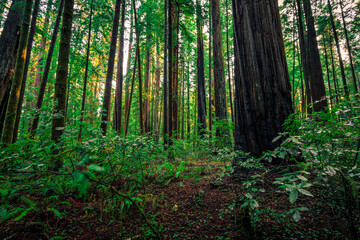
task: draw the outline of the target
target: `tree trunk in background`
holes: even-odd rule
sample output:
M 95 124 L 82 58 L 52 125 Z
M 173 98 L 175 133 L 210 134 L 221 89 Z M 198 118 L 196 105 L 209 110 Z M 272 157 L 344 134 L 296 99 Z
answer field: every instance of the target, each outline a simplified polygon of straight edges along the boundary
M 110 47 L 107 72 L 105 87 L 103 104 L 102 108 L 101 127 L 102 133 L 105 137 L 107 133 L 108 122 L 110 121 L 111 103 L 111 98 L 112 82 L 114 69 L 114 65 L 116 50 L 117 37 L 118 33 L 119 23 L 120 12 L 121 2 L 126 0 L 116 0 L 116 4 L 115 7 L 113 24 L 112 31 Z
M 158 44 L 156 46 L 156 63 L 155 82 L 155 96 L 154 123 L 154 129 L 155 141 L 158 142 L 159 140 L 160 134 L 159 129 L 160 121 L 159 112 L 160 94 L 159 95 L 160 87 L 160 77 L 161 73 L 160 64 L 160 57 L 159 52 L 160 52 Z
M 325 56 L 326 72 L 328 84 L 329 92 L 330 105 L 332 109 L 333 108 L 332 93 L 331 85 L 330 80 L 330 73 L 328 59 L 327 48 L 325 38 L 325 36 L 321 37 L 323 38 L 323 44 Z
M 168 113 L 168 73 L 167 75 L 168 67 L 167 65 L 168 61 L 167 55 L 168 53 L 168 15 L 168 0 L 165 0 L 164 9 L 164 16 L 165 14 L 164 23 L 164 66 L 163 87 L 163 131 L 164 147 L 166 150 L 168 143 L 168 133 L 169 135 L 168 126 L 168 118 L 169 120 Z
M 221 121 L 220 125 L 222 126 L 216 129 L 216 135 L 220 137 L 221 141 L 228 142 L 229 135 L 225 125 L 227 122 L 226 92 L 225 83 L 224 67 L 222 47 L 221 30 L 221 20 L 220 11 L 219 0 L 211 0 L 212 17 L 213 31 L 213 43 L 214 65 L 214 75 L 215 97 L 215 114 L 217 118 L 217 121 Z
M 190 138 L 190 64 L 188 60 L 187 69 L 187 140 L 191 139 Z
M 93 6 L 93 0 L 91 0 L 90 9 L 89 23 L 88 36 L 87 48 L 86 55 L 85 69 L 84 84 L 83 89 L 82 100 L 80 120 L 80 126 L 78 138 L 78 141 L 81 141 L 82 133 L 82 123 L 84 118 L 85 110 L 86 93 L 87 87 L 88 72 L 89 64 L 90 45 L 91 41 L 92 22 Z
M 20 35 L 20 26 L 23 12 L 23 8 L 15 8 L 11 7 L 6 20 L 3 25 L 3 29 L 2 33 L 0 37 L 0 137 L 2 134 L 2 132 L 9 98 L 11 86 L 11 81 L 14 71 L 18 46 Z M 13 0 L 12 6 L 19 3 L 22 0 Z
M 46 43 L 47 39 L 47 34 L 49 22 L 49 16 L 51 11 L 52 5 L 52 0 L 49 0 L 47 6 L 45 16 L 44 25 L 42 31 L 42 37 L 40 43 L 40 48 L 38 58 L 38 63 L 36 71 L 35 79 L 35 83 L 34 85 L 36 89 L 39 85 L 40 85 L 44 69 L 43 64 L 44 64 L 45 56 Z M 35 96 L 39 95 L 38 94 L 37 90 L 35 93 Z
M 52 37 L 48 51 L 46 62 L 44 69 L 44 71 L 42 77 L 38 96 L 36 105 L 37 111 L 34 118 L 30 131 L 31 135 L 34 136 L 38 127 L 40 116 L 40 112 L 42 105 L 45 93 L 46 86 L 50 69 L 54 50 L 56 42 L 62 15 L 62 11 L 64 6 L 64 0 L 61 0 L 60 3 L 55 23 L 52 35 Z
M 146 71 L 144 85 L 144 92 L 145 96 L 144 103 L 144 132 L 146 133 L 150 133 L 150 92 L 151 72 L 151 43 L 152 45 L 151 39 L 151 35 L 152 34 L 148 33 L 147 38 L 146 58 Z M 148 29 L 150 32 L 150 27 L 148 24 Z
M 20 93 L 19 99 L 16 116 L 15 124 L 13 134 L 13 138 L 12 143 L 14 143 L 17 141 L 18 137 L 19 128 L 21 115 L 25 92 L 27 78 L 29 65 L 32 52 L 33 42 L 35 34 L 36 25 L 39 9 L 40 4 L 40 0 L 35 0 L 34 7 L 31 19 L 31 24 L 28 41 L 27 46 L 26 58 L 25 63 L 23 76 Z
M 313 110 L 316 112 L 325 110 L 327 106 L 326 93 L 321 64 L 319 52 L 318 45 L 316 37 L 316 32 L 314 23 L 314 19 L 312 15 L 312 12 L 310 0 L 304 0 L 304 9 L 306 18 L 307 30 L 307 55 L 309 59 L 309 67 L 310 87 L 310 91 L 312 96 L 313 104 Z
M 172 3 L 172 0 L 168 0 L 168 86 L 169 84 L 168 91 L 168 110 L 167 108 L 168 113 L 167 118 L 168 122 L 167 126 L 168 138 L 168 146 L 172 146 L 173 142 L 171 138 L 172 138 L 173 124 L 172 125 L 173 113 L 173 61 L 173 15 L 174 7 Z
M 202 11 L 200 3 L 199 5 L 199 0 L 196 0 L 196 13 L 197 35 L 197 84 L 198 112 L 198 136 L 204 136 L 206 129 L 206 107 L 205 86 L 205 82 L 204 59 L 204 51 L 202 31 Z
M 51 140 L 55 141 L 56 143 L 60 142 L 61 138 L 63 134 L 66 122 L 66 101 L 67 91 L 66 93 L 67 86 L 68 70 L 70 50 L 70 45 L 72 30 L 73 14 L 74 4 L 74 0 L 65 0 L 61 33 L 59 48 L 58 63 L 56 71 L 55 88 L 54 99 L 55 103 L 54 107 L 51 132 Z M 53 170 L 58 170 L 62 167 L 63 163 L 63 158 L 60 157 L 56 158 Z M 55 149 L 54 154 L 56 155 L 59 151 Z
M 29 32 L 29 28 L 32 9 L 33 0 L 26 0 L 20 35 L 19 45 L 17 53 L 16 62 L 9 100 L 7 108 L 6 113 L 3 132 L 2 138 L 2 142 L 6 144 L 11 144 L 13 139 L 14 130 L 16 119 L 17 108 L 18 106 L 25 65 L 26 56 L 28 40 Z
M 339 100 L 338 89 L 338 84 L 337 80 L 335 64 L 334 58 L 334 54 L 332 42 L 332 38 L 330 34 L 330 53 L 332 68 L 333 79 L 335 92 L 335 99 L 338 104 Z
M 330 0 L 328 0 L 328 8 L 330 16 L 331 23 L 334 37 L 338 55 L 341 72 L 342 79 L 344 91 L 346 96 L 349 94 L 345 73 L 344 66 L 342 58 L 341 49 L 340 47 L 338 35 L 336 29 L 335 22 L 332 10 L 332 6 L 331 5 Z
M 291 100 L 291 88 L 286 59 L 277 0 L 273 1 L 263 0 L 256 1 L 238 0 L 233 0 L 234 37 L 235 53 L 235 109 L 235 149 L 250 153 L 254 156 L 260 156 L 263 151 L 271 150 L 278 146 L 279 142 L 273 143 L 272 141 L 282 130 L 282 125 L 293 110 Z
M 234 117 L 233 100 L 232 92 L 231 77 L 230 64 L 229 39 L 229 30 L 230 32 L 229 25 L 228 6 L 228 0 L 226 0 L 226 38 L 227 62 L 227 71 L 229 90 L 230 105 L 231 113 L 231 119 L 233 123 L 234 121 Z
M 342 19 L 344 30 L 344 32 L 346 40 L 346 45 L 349 56 L 350 65 L 353 82 L 354 86 L 355 92 L 358 92 L 358 88 L 357 84 L 356 79 L 354 68 L 353 60 L 352 56 L 352 52 L 349 40 L 347 26 L 345 19 L 343 8 L 343 5 L 341 0 L 339 0 L 339 4 L 340 6 Z
M 209 120 L 209 131 L 210 139 L 212 136 L 212 94 L 212 33 L 211 8 L 210 0 L 209 1 L 209 67 L 208 65 L 209 71 L 209 82 L 208 91 L 209 97 L 208 101 L 209 117 L 208 122 Z
M 118 57 L 117 73 L 116 80 L 115 101 L 114 107 L 114 111 L 113 128 L 120 134 L 121 134 L 122 112 L 122 107 L 123 85 L 123 73 L 124 51 L 124 44 L 125 26 L 125 22 L 126 8 L 125 0 L 123 0 L 121 4 L 121 19 L 120 34 L 119 38 Z
M 302 18 L 302 13 L 301 9 L 302 9 L 301 5 L 300 0 L 296 0 L 297 4 L 298 20 L 299 40 L 300 43 L 301 61 L 303 72 L 305 84 L 306 96 L 306 103 L 308 106 L 307 111 L 308 115 L 312 113 L 312 107 L 310 107 L 312 100 L 310 91 L 309 76 L 309 65 L 307 53 L 306 48 L 307 50 L 307 44 L 305 40 L 304 27 L 303 21 Z
M 178 136 L 178 91 L 179 73 L 178 75 L 179 69 L 179 24 L 180 18 L 179 7 L 177 4 L 173 4 L 171 9 L 172 19 L 172 39 L 172 49 L 171 47 L 173 61 L 172 62 L 172 76 L 171 80 L 172 97 L 170 101 L 172 101 L 172 105 L 170 109 L 172 110 L 172 116 L 170 119 L 172 126 L 172 134 L 176 139 Z

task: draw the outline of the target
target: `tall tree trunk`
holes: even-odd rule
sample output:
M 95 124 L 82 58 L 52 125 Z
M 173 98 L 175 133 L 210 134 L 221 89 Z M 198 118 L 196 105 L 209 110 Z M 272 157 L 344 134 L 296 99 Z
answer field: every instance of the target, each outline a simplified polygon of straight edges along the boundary
M 332 10 L 332 6 L 331 5 L 330 0 L 328 0 L 328 8 L 330 16 L 331 23 L 334 37 L 338 55 L 342 79 L 345 95 L 348 95 L 349 91 L 348 90 L 345 73 L 344 66 L 342 58 L 341 49 L 340 47 L 338 35 L 336 29 L 335 22 Z
M 17 109 L 19 101 L 20 94 L 24 71 L 26 56 L 28 40 L 29 33 L 30 19 L 31 17 L 33 0 L 26 0 L 20 35 L 19 45 L 17 53 L 16 62 L 9 100 L 8 106 L 7 107 L 4 126 L 2 138 L 2 142 L 6 144 L 11 144 L 13 139 L 16 117 Z
M 159 47 L 157 42 L 156 45 L 156 63 L 155 82 L 155 96 L 154 123 L 154 129 L 155 141 L 158 142 L 159 140 L 160 135 L 159 130 L 160 121 L 159 114 L 159 109 L 160 97 L 159 93 L 160 89 L 160 77 L 161 73 L 160 66 L 160 62 Z
M 55 141 L 56 143 L 60 142 L 61 138 L 63 134 L 66 123 L 66 93 L 67 86 L 68 70 L 70 50 L 70 45 L 72 30 L 73 14 L 74 4 L 74 0 L 65 0 L 61 33 L 60 41 L 59 46 L 58 64 L 56 72 L 55 86 L 55 90 L 54 99 L 55 103 L 54 107 L 51 132 L 51 140 Z M 63 163 L 63 158 L 57 157 L 55 160 L 55 162 L 53 170 L 58 170 L 62 167 Z M 57 154 L 59 150 L 55 150 L 54 153 Z
M 282 130 L 282 125 L 293 110 L 291 100 L 291 88 L 285 53 L 277 0 L 273 1 L 263 0 L 256 1 L 238 0 L 233 0 L 233 6 L 235 58 L 235 111 L 236 115 L 235 122 L 235 149 L 249 152 L 255 156 L 260 156 L 263 151 L 274 149 L 279 144 L 272 141 Z
M 301 9 L 302 9 L 301 5 L 300 0 L 296 0 L 297 4 L 298 19 L 299 39 L 300 45 L 301 59 L 301 63 L 302 65 L 305 84 L 306 96 L 307 104 L 309 108 L 307 109 L 307 113 L 310 114 L 312 113 L 312 107 L 310 107 L 312 100 L 310 91 L 310 87 L 309 80 L 310 82 L 309 69 L 309 63 L 308 61 L 309 59 L 307 55 L 307 42 L 305 41 L 304 26 L 302 18 L 302 13 Z
M 312 15 L 312 12 L 310 0 L 304 0 L 304 8 L 308 33 L 307 36 L 307 55 L 309 59 L 309 67 L 310 87 L 313 103 L 313 110 L 316 112 L 325 110 L 327 106 L 326 93 L 321 64 L 317 41 L 316 36 L 316 32 L 314 23 L 314 19 Z
M 21 115 L 25 92 L 29 65 L 32 51 L 33 42 L 35 34 L 36 25 L 38 14 L 40 4 L 40 0 L 35 0 L 34 7 L 31 20 L 31 24 L 28 41 L 27 46 L 26 57 L 23 76 L 20 93 L 18 105 L 17 110 L 15 123 L 12 142 L 14 143 L 17 141 L 18 137 L 19 128 Z
M 346 40 L 346 45 L 349 56 L 351 72 L 354 86 L 355 92 L 358 92 L 357 84 L 356 79 L 354 68 L 352 53 L 350 44 L 348 34 L 347 25 L 345 19 L 343 8 L 342 0 L 339 0 L 339 4 L 340 6 L 342 19 L 344 30 L 344 32 Z
M 11 6 L 5 22 L 3 25 L 3 29 L 2 33 L 0 37 L 0 137 L 2 134 L 2 132 L 9 98 L 11 86 L 11 80 L 14 72 L 14 68 L 16 60 L 18 45 L 19 44 L 21 21 L 23 13 L 23 7 L 18 8 L 13 6 L 22 0 L 14 0 Z
M 209 67 L 208 65 L 209 71 L 209 82 L 208 93 L 209 97 L 208 101 L 208 105 L 209 113 L 208 111 L 209 117 L 209 131 L 210 139 L 212 136 L 212 94 L 212 68 L 213 70 L 212 63 L 212 33 L 211 8 L 210 0 L 209 1 Z
M 147 35 L 147 40 L 146 59 L 146 71 L 144 85 L 144 92 L 145 96 L 144 103 L 144 132 L 146 133 L 150 133 L 150 92 L 151 72 L 151 35 L 149 32 Z M 150 30 L 150 26 L 148 23 L 148 31 Z
M 117 77 L 115 95 L 114 116 L 114 122 L 113 124 L 116 131 L 121 134 L 122 111 L 122 107 L 123 85 L 123 77 L 124 47 L 125 23 L 126 7 L 125 0 L 123 0 L 122 3 L 122 9 L 120 33 L 119 42 L 118 56 Z
M 168 146 L 172 146 L 173 142 L 171 138 L 172 138 L 173 124 L 172 125 L 173 115 L 173 63 L 173 13 L 174 9 L 175 9 L 173 5 L 172 0 L 168 0 L 168 81 L 169 85 L 168 92 L 168 114 L 167 118 L 168 122 L 167 128 L 168 136 Z
M 330 80 L 330 73 L 328 59 L 327 48 L 325 38 L 325 36 L 323 36 L 323 44 L 325 56 L 326 71 L 328 84 L 329 91 L 329 95 L 330 103 L 331 108 L 333 108 L 332 93 L 331 85 Z
M 62 11 L 64 6 L 64 0 L 61 0 L 60 3 L 55 23 L 52 35 L 52 37 L 48 51 L 46 62 L 44 69 L 44 71 L 42 77 L 38 96 L 36 105 L 37 111 L 35 114 L 34 120 L 32 121 L 32 125 L 30 131 L 31 135 L 34 136 L 38 127 L 40 116 L 40 109 L 41 109 L 45 93 L 46 86 L 51 65 L 53 53 L 54 51 L 58 33 L 61 19 L 62 15 Z
M 88 35 L 88 39 L 86 55 L 85 70 L 84 82 L 82 98 L 81 112 L 80 119 L 80 127 L 79 131 L 78 140 L 81 141 L 82 133 L 82 125 L 84 117 L 85 111 L 86 92 L 87 88 L 88 71 L 89 65 L 89 58 L 90 50 L 91 38 L 92 24 L 93 4 L 93 0 L 91 0 L 90 9 L 89 24 Z
M 112 31 L 110 47 L 108 65 L 106 79 L 105 87 L 103 104 L 102 108 L 101 127 L 102 132 L 105 137 L 107 133 L 107 131 L 108 123 L 110 119 L 111 96 L 112 86 L 112 82 L 114 69 L 114 65 L 116 50 L 117 37 L 118 33 L 119 23 L 120 12 L 121 2 L 125 0 L 116 0 L 116 4 L 115 7 L 113 24 Z
M 205 86 L 205 82 L 204 59 L 204 51 L 202 31 L 202 11 L 201 6 L 198 0 L 196 2 L 196 13 L 197 35 L 197 89 L 198 95 L 197 93 L 198 101 L 198 136 L 204 136 L 206 129 L 206 107 Z
M 168 72 L 167 74 L 168 68 L 167 64 L 168 62 L 168 57 L 167 59 L 168 51 L 168 1 L 170 0 L 163 0 L 165 1 L 164 8 L 164 66 L 163 87 L 163 131 L 164 147 L 166 150 L 168 143 L 168 133 L 169 135 L 168 126 L 168 118 L 169 120 L 168 111 Z
M 211 0 L 212 17 L 213 31 L 213 43 L 214 65 L 214 75 L 215 97 L 215 114 L 218 121 L 222 121 L 221 125 L 216 130 L 216 135 L 223 141 L 228 142 L 228 131 L 225 125 L 227 122 L 226 92 L 225 83 L 224 67 L 222 47 L 221 30 L 221 20 L 220 11 L 219 0 Z
M 190 63 L 191 62 L 187 61 L 188 62 L 187 67 L 187 138 L 189 141 L 190 137 Z
M 40 48 L 38 58 L 38 60 L 35 78 L 35 82 L 34 85 L 36 89 L 39 85 L 40 85 L 42 76 L 44 70 L 44 66 L 43 66 L 45 58 L 45 53 L 47 37 L 47 34 L 49 22 L 49 16 L 51 11 L 52 5 L 52 0 L 49 0 L 47 6 L 45 16 L 44 25 L 42 31 L 42 35 L 40 43 Z M 38 95 L 38 91 L 36 91 L 35 94 L 36 97 Z
M 230 105 L 231 113 L 231 119 L 233 123 L 234 121 L 234 115 L 232 91 L 231 76 L 230 65 L 230 61 L 229 42 L 229 30 L 230 32 L 229 25 L 228 6 L 228 0 L 226 0 L 226 37 L 227 61 L 227 71 L 229 90 Z
M 339 100 L 338 87 L 338 82 L 337 80 L 335 64 L 334 57 L 334 53 L 333 49 L 332 38 L 330 34 L 330 52 L 332 68 L 332 72 L 334 85 L 335 93 L 335 99 L 338 104 Z

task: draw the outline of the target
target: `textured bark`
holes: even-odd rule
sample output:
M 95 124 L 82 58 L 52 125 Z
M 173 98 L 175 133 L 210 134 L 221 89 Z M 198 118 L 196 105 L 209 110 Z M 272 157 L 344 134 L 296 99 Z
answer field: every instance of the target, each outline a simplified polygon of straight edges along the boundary
M 327 104 L 325 87 L 322 70 L 317 40 L 316 37 L 316 32 L 314 23 L 314 19 L 312 15 L 311 5 L 310 0 L 304 0 L 304 8 L 308 33 L 307 36 L 307 55 L 309 59 L 309 69 L 310 91 L 312 96 L 313 104 L 313 109 L 315 112 L 322 111 L 328 106 Z
M 107 133 L 107 131 L 108 123 L 110 119 L 111 96 L 112 86 L 112 82 L 114 69 L 114 65 L 116 50 L 117 36 L 118 34 L 119 22 L 121 2 L 125 0 L 116 0 L 116 4 L 115 7 L 113 24 L 112 31 L 110 47 L 108 63 L 106 79 L 105 86 L 104 97 L 102 109 L 101 126 L 102 133 L 105 137 Z
M 198 135 L 201 136 L 205 134 L 206 126 L 206 107 L 205 86 L 205 82 L 204 59 L 204 51 L 202 31 L 202 13 L 201 6 L 198 0 L 197 0 L 196 4 L 196 12 L 197 34 L 197 84 L 198 112 Z
M 348 35 L 347 25 L 345 19 L 343 8 L 342 0 L 339 0 L 339 4 L 340 6 L 342 19 L 344 31 L 346 41 L 346 45 L 349 56 L 350 66 L 352 76 L 354 87 L 355 92 L 358 92 L 358 87 L 357 85 L 355 73 L 353 60 L 352 53 L 352 52 Z
M 54 100 L 55 102 L 53 113 L 54 115 L 52 121 L 51 136 L 51 140 L 55 141 L 56 143 L 60 142 L 65 128 L 66 122 L 66 110 L 67 84 L 68 70 L 70 50 L 70 45 L 72 30 L 74 0 L 65 0 L 64 6 L 63 17 L 59 47 L 58 63 L 56 71 Z M 60 157 L 56 157 L 54 166 L 52 170 L 58 170 L 62 167 L 63 163 L 63 159 Z M 54 151 L 55 155 L 59 153 L 59 149 Z
M 282 125 L 289 114 L 293 112 L 291 100 L 291 87 L 286 60 L 278 6 L 278 1 L 262 0 L 256 1 L 238 0 L 233 0 L 234 37 L 235 53 L 235 133 L 235 149 L 249 152 L 255 156 L 260 156 L 263 151 L 274 149 L 279 144 L 271 142 L 282 130 Z
M 154 133 L 156 142 L 160 141 L 159 140 L 160 135 L 159 128 L 160 124 L 159 109 L 160 97 L 159 93 L 160 89 L 160 77 L 161 73 L 160 66 L 160 58 L 158 46 L 157 45 L 156 58 L 156 63 L 155 82 L 155 97 L 154 116 Z
M 40 109 L 41 109 L 45 93 L 45 91 L 49 74 L 54 50 L 56 42 L 62 15 L 62 11 L 64 6 L 64 0 L 61 0 L 60 3 L 52 35 L 52 37 L 48 51 L 46 62 L 44 69 L 44 71 L 42 77 L 38 96 L 36 106 L 38 112 L 35 115 L 30 131 L 31 135 L 35 135 L 36 131 L 38 127 L 40 116 Z
M 172 96 L 169 101 L 172 101 L 172 104 L 170 110 L 172 110 L 172 114 L 170 119 L 172 126 L 172 136 L 177 139 L 178 135 L 178 99 L 179 65 L 179 28 L 180 12 L 179 5 L 173 3 L 171 8 L 172 22 L 172 42 L 171 46 L 172 56 L 172 65 L 168 65 L 172 67 L 172 75 L 170 83 L 172 91 Z
M 33 42 L 35 34 L 36 25 L 39 9 L 40 4 L 40 0 L 35 0 L 34 5 L 34 7 L 31 20 L 31 24 L 28 41 L 27 46 L 27 50 L 25 63 L 23 76 L 20 93 L 18 105 L 17 110 L 15 123 L 12 142 L 14 143 L 17 141 L 18 137 L 19 128 L 21 115 L 25 92 L 29 65 L 32 51 Z
M 168 110 L 167 108 L 168 114 L 167 118 L 168 122 L 167 126 L 168 140 L 168 144 L 170 147 L 173 143 L 171 138 L 172 136 L 173 126 L 172 122 L 173 116 L 173 100 L 172 102 L 173 96 L 173 44 L 173 13 L 174 9 L 173 5 L 172 0 L 168 0 L 168 86 L 169 84 L 168 93 Z
M 144 85 L 144 93 L 145 97 L 144 102 L 144 132 L 146 133 L 150 133 L 150 93 L 151 73 L 151 35 L 152 34 L 148 33 L 147 38 L 146 58 L 146 71 Z M 148 32 L 150 29 L 150 25 L 148 25 Z
M 214 76 L 215 98 L 215 115 L 218 121 L 222 121 L 221 126 L 224 126 L 216 128 L 216 135 L 225 140 L 228 138 L 228 131 L 224 128 L 223 128 L 227 121 L 226 93 L 225 83 L 224 66 L 222 47 L 221 30 L 221 22 L 220 11 L 219 0 L 211 0 L 212 17 L 213 31 L 213 43 L 214 65 Z
M 125 24 L 125 18 L 126 12 L 125 5 L 125 0 L 122 1 L 121 13 L 122 11 L 121 20 L 120 35 L 119 39 L 118 58 L 117 74 L 116 79 L 117 79 L 116 84 L 115 96 L 114 115 L 114 122 L 113 124 L 116 131 L 121 134 L 122 111 L 122 107 L 123 85 L 123 73 L 124 51 L 124 46 Z
M 86 54 L 85 70 L 84 81 L 82 99 L 81 111 L 80 116 L 80 127 L 78 136 L 78 140 L 81 141 L 82 133 L 82 125 L 84 117 L 85 111 L 86 92 L 87 88 L 88 71 L 89 67 L 89 62 L 90 48 L 91 38 L 92 24 L 93 4 L 93 0 L 91 0 L 90 9 L 89 21 L 88 38 Z
M 28 41 L 30 20 L 32 9 L 33 0 L 26 0 L 20 35 L 19 45 L 17 53 L 16 62 L 12 84 L 10 93 L 9 102 L 7 107 L 3 131 L 2 136 L 2 142 L 6 144 L 11 144 L 13 139 L 14 130 L 16 119 L 17 108 L 18 106 L 20 94 L 24 71 L 27 49 L 27 45 Z
M 0 39 L 0 137 L 2 133 L 6 112 L 7 106 L 9 98 L 11 86 L 11 81 L 14 71 L 18 46 L 20 35 L 20 28 L 23 11 L 23 8 L 19 8 L 11 7 L 6 20 L 3 26 L 3 30 Z M 12 6 L 17 3 L 21 0 L 14 0 Z
M 305 41 L 304 26 L 303 22 L 302 17 L 301 5 L 300 0 L 296 0 L 297 4 L 298 21 L 299 37 L 300 48 L 301 56 L 301 62 L 303 70 L 306 94 L 306 103 L 308 107 L 307 111 L 308 115 L 312 113 L 312 107 L 309 106 L 312 104 L 312 99 L 311 97 L 309 79 L 310 79 L 309 75 L 309 60 L 308 58 L 306 48 L 307 50 L 307 42 Z
M 334 85 L 335 93 L 335 99 L 337 103 L 339 102 L 338 85 L 336 73 L 335 63 L 334 58 L 334 54 L 332 42 L 332 38 L 330 34 L 330 53 L 332 68 L 332 72 Z
M 332 107 L 333 109 L 332 92 L 330 80 L 330 73 L 328 59 L 327 47 L 326 45 L 325 36 L 323 36 L 323 44 L 325 57 L 326 71 L 328 85 L 329 91 L 329 95 L 331 109 Z
M 336 29 L 335 22 L 332 10 L 332 6 L 331 5 L 330 0 L 328 0 L 328 9 L 330 16 L 331 23 L 334 37 L 338 55 L 339 59 L 341 74 L 345 95 L 348 95 L 349 91 L 348 90 L 345 73 L 344 66 L 342 58 L 341 49 L 340 47 L 338 35 Z
M 209 118 L 208 122 L 209 126 L 209 131 L 210 139 L 212 136 L 212 113 L 212 71 L 213 67 L 212 66 L 212 30 L 211 11 L 211 4 L 209 4 L 209 67 L 208 65 L 209 71 L 209 77 L 208 98 L 208 111 Z M 210 1 L 212 0 L 208 0 Z
M 168 71 L 167 67 L 168 59 L 167 57 L 168 53 L 168 6 L 168 0 L 165 0 L 164 9 L 164 16 L 165 14 L 164 23 L 164 66 L 163 87 L 163 131 L 164 147 L 166 150 L 168 143 L 168 135 L 169 131 L 168 130 L 168 118 L 169 120 L 168 113 L 168 75 L 167 71 Z
M 229 93 L 229 97 L 231 113 L 231 119 L 233 123 L 234 121 L 234 117 L 233 100 L 232 91 L 231 76 L 230 65 L 230 61 L 229 42 L 229 25 L 228 6 L 228 0 L 226 0 L 226 42 L 227 60 L 227 73 L 228 79 Z

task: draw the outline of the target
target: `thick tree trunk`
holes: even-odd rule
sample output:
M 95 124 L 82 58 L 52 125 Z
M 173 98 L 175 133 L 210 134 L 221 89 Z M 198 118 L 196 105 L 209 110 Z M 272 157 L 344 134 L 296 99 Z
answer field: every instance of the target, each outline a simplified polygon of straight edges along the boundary
M 15 126 L 17 109 L 19 101 L 20 94 L 23 77 L 26 57 L 27 48 L 29 32 L 30 21 L 32 9 L 33 0 L 26 0 L 23 19 L 21 28 L 19 44 L 17 54 L 13 80 L 11 88 L 9 100 L 6 112 L 5 120 L 2 138 L 2 142 L 6 144 L 11 144 L 13 139 L 14 130 Z
M 309 59 L 309 67 L 310 87 L 313 103 L 313 109 L 315 112 L 322 111 L 328 106 L 327 104 L 325 86 L 323 76 L 322 69 L 318 47 L 316 36 L 316 32 L 314 23 L 314 19 L 312 15 L 312 12 L 310 0 L 304 0 L 304 8 L 308 33 L 307 38 L 307 55 Z
M 214 75 L 215 97 L 215 115 L 218 121 L 221 121 L 220 127 L 216 128 L 216 135 L 220 137 L 220 141 L 224 143 L 224 144 L 228 142 L 229 133 L 225 125 L 227 124 L 227 118 L 226 95 L 225 80 L 224 69 L 224 65 L 222 48 L 221 29 L 221 20 L 220 11 L 219 0 L 211 0 L 212 17 L 213 31 L 213 43 L 214 65 Z
M 235 53 L 235 111 L 236 115 L 235 122 L 235 149 L 249 152 L 255 156 L 261 155 L 263 151 L 274 149 L 280 144 L 271 142 L 282 130 L 282 125 L 293 110 L 291 100 L 291 88 L 286 59 L 277 0 L 273 1 L 263 0 L 256 1 L 238 0 L 233 0 L 234 37 Z
M 62 11 L 64 6 L 64 0 L 61 0 L 60 3 L 55 23 L 49 48 L 45 66 L 41 81 L 39 92 L 36 105 L 37 111 L 34 118 L 30 131 L 31 135 L 34 136 L 38 127 L 40 116 L 40 109 L 41 109 L 45 93 L 46 86 L 51 65 L 53 53 L 54 51 L 58 33 L 61 19 L 62 15 Z
M 328 8 L 330 16 L 331 23 L 334 37 L 338 55 L 339 59 L 341 74 L 345 95 L 348 95 L 349 93 L 347 84 L 346 79 L 345 73 L 344 66 L 342 58 L 341 48 L 340 47 L 338 35 L 336 29 L 335 22 L 332 10 L 332 6 L 331 5 L 330 0 L 328 0 Z
M 17 110 L 15 123 L 12 142 L 14 143 L 17 141 L 18 137 L 19 128 L 21 115 L 25 92 L 27 79 L 29 65 L 32 51 L 33 42 L 35 34 L 36 25 L 38 14 L 40 4 L 40 0 L 35 0 L 34 7 L 31 20 L 31 24 L 28 41 L 27 46 L 26 58 L 25 63 L 23 76 L 20 93 L 18 105 Z
M 0 137 L 2 134 L 2 132 L 9 98 L 11 86 L 11 80 L 13 75 L 20 35 L 20 28 L 23 11 L 23 7 L 17 8 L 11 7 L 6 20 L 3 26 L 3 30 L 0 39 Z M 21 0 L 13 0 L 12 6 L 19 3 Z
M 61 138 L 63 134 L 66 123 L 66 108 L 67 86 L 68 70 L 70 50 L 70 45 L 72 30 L 73 14 L 74 4 L 74 0 L 65 0 L 61 33 L 59 48 L 58 63 L 56 73 L 55 86 L 55 90 L 54 99 L 55 103 L 54 107 L 51 132 L 51 140 L 55 141 L 56 143 L 60 142 Z M 63 158 L 56 157 L 55 162 L 53 170 L 58 170 L 62 167 L 63 163 Z M 54 153 L 57 154 L 59 150 L 55 150 Z
M 101 127 L 102 132 L 105 137 L 107 133 L 108 122 L 110 121 L 111 103 L 112 80 L 113 79 L 114 65 L 116 50 L 117 37 L 118 33 L 119 23 L 120 12 L 121 2 L 125 0 L 116 0 L 116 4 L 115 7 L 113 24 L 112 31 L 110 47 L 107 72 L 105 87 L 103 104 L 102 108 Z
M 233 101 L 232 91 L 231 76 L 230 65 L 230 61 L 229 42 L 229 30 L 230 32 L 229 25 L 228 6 L 228 0 L 226 0 L 226 38 L 227 62 L 227 74 L 228 78 L 229 94 L 230 101 L 231 117 L 232 122 L 234 122 L 234 116 Z
M 206 129 L 206 107 L 205 86 L 205 82 L 204 59 L 204 51 L 202 31 L 202 11 L 201 6 L 198 0 L 197 0 L 196 5 L 196 13 L 197 35 L 197 89 L 198 95 L 197 93 L 198 103 L 198 136 L 204 136 Z
M 125 0 L 123 0 L 122 3 L 122 9 L 120 33 L 119 41 L 118 56 L 117 76 L 115 95 L 114 116 L 114 128 L 120 135 L 121 133 L 122 111 L 122 107 L 123 85 L 123 78 L 124 46 L 125 24 L 125 18 L 126 10 L 125 5 Z
M 88 71 L 89 67 L 89 62 L 90 48 L 91 38 L 92 24 L 93 4 L 93 0 L 91 0 L 90 9 L 89 23 L 88 36 L 87 49 L 86 53 L 85 72 L 83 89 L 82 100 L 80 120 L 79 126 L 80 125 L 79 133 L 78 137 L 78 141 L 81 141 L 82 133 L 82 125 L 84 117 L 85 111 L 86 92 L 87 88 Z

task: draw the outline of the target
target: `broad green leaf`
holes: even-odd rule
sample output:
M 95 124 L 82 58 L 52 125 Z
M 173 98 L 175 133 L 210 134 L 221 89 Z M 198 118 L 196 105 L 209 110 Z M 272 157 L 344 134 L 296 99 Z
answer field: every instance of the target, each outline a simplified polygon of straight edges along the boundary
M 291 204 L 295 203 L 297 199 L 299 194 L 297 190 L 295 189 L 294 189 L 290 192 L 289 197 L 289 199 Z
M 303 194 L 309 196 L 314 197 L 313 194 L 312 194 L 308 191 L 304 189 L 299 188 L 298 191 Z
M 299 211 L 297 210 L 295 210 L 293 216 L 292 214 L 292 218 L 293 218 L 295 222 L 297 222 L 301 219 L 301 215 Z

